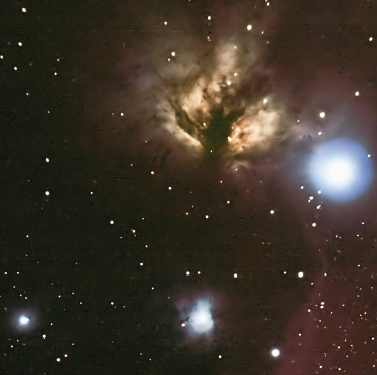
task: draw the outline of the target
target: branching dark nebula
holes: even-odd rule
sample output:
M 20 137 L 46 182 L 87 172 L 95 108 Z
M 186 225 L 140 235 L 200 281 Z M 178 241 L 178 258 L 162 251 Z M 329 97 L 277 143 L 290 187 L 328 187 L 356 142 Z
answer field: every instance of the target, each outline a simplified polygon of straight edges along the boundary
M 150 38 L 139 37 L 137 47 L 118 54 L 117 73 L 128 85 L 120 94 L 124 99 L 125 107 L 118 112 L 124 111 L 126 123 L 138 133 L 138 139 L 143 138 L 149 142 L 154 139 L 159 143 L 164 142 L 167 153 L 183 144 L 185 151 L 170 154 L 169 160 L 181 160 L 185 152 L 195 157 L 222 161 L 226 164 L 235 167 L 239 164 L 259 165 L 274 160 L 275 164 L 303 147 L 310 152 L 310 141 L 329 139 L 341 135 L 346 127 L 340 119 L 345 111 L 349 111 L 348 103 L 352 100 L 352 83 L 345 83 L 329 72 L 329 67 L 310 69 L 311 75 L 302 73 L 294 75 L 294 68 L 288 66 L 283 49 L 277 44 L 281 35 L 276 27 L 284 27 L 262 7 L 255 6 L 254 11 L 239 3 L 237 7 L 220 4 L 193 20 L 186 11 L 178 7 L 170 17 L 158 20 L 158 31 Z M 150 17 L 140 18 L 144 30 L 148 30 Z M 195 12 L 200 5 L 194 3 L 189 5 Z M 118 132 L 122 133 L 127 130 L 118 125 Z M 302 59 L 298 59 L 290 64 L 298 65 Z M 292 35 L 292 42 L 301 36 Z M 118 101 L 110 94 L 113 103 Z
M 377 62 L 377 7 L 373 0 L 257 0 L 253 1 L 167 0 L 57 1 L 5 2 L 1 12 L 0 61 L 1 256 L 2 346 L 0 373 L 74 374 L 253 375 L 375 374 L 377 334 L 375 293 L 377 286 L 376 237 Z
M 251 246 L 241 251 L 245 270 L 233 269 L 239 283 L 249 280 L 252 286 L 246 292 L 250 300 L 235 288 L 234 296 L 223 290 L 216 293 L 203 284 L 188 290 L 182 287 L 172 300 L 175 310 L 172 333 L 179 347 L 187 345 L 194 351 L 238 339 L 258 353 L 265 363 L 282 363 L 277 375 L 298 374 L 314 354 L 305 354 L 305 347 L 312 351 L 319 340 L 312 318 L 306 315 L 308 310 L 321 309 L 322 295 L 329 286 L 328 275 L 334 274 L 332 254 L 326 247 L 369 213 L 367 199 L 361 195 L 369 193 L 373 164 L 365 160 L 375 146 L 374 123 L 377 118 L 369 83 L 359 78 L 363 71 L 373 72 L 367 63 L 359 62 L 355 54 L 349 58 L 359 70 L 344 76 L 342 71 L 351 65 L 343 51 L 353 51 L 353 45 L 359 43 L 358 35 L 347 37 L 341 34 L 342 21 L 331 19 L 329 5 L 323 3 L 315 12 L 307 5 L 294 1 L 288 5 L 282 2 L 248 4 L 244 3 L 207 5 L 194 1 L 175 7 L 163 16 L 154 8 L 145 13 L 135 8 L 128 17 L 137 14 L 138 24 L 127 39 L 128 43 L 116 53 L 116 62 L 107 87 L 108 97 L 104 104 L 115 120 L 110 125 L 106 119 L 101 125 L 106 141 L 120 158 L 125 149 L 158 160 L 159 173 L 168 173 L 204 186 L 211 186 L 215 195 L 201 201 L 206 208 L 216 202 L 219 188 L 231 190 L 236 198 L 225 202 L 233 206 L 241 220 L 251 215 L 253 219 L 242 238 L 262 238 L 262 246 L 274 244 L 271 251 Z M 355 147 L 362 151 L 362 156 L 348 157 L 350 144 L 342 144 L 339 153 L 347 158 L 333 162 L 328 154 L 320 156 L 320 162 L 313 161 L 321 149 L 332 149 L 339 139 L 353 140 Z M 295 279 L 300 279 L 308 292 L 300 307 L 295 303 L 285 278 L 288 274 Z M 284 317 L 275 318 L 281 302 L 277 302 L 275 289 L 280 290 L 286 311 Z M 252 288 L 257 278 L 265 280 L 257 288 L 275 291 L 269 296 L 261 295 Z M 288 331 L 270 336 L 266 333 L 285 325 Z M 291 258 L 306 266 L 289 271 Z M 350 185 L 344 186 L 349 164 L 353 166 Z M 218 373 L 228 374 L 232 366 L 223 360 L 223 369 Z M 295 251 L 277 243 L 286 243 L 293 239 Z M 236 252 L 237 243 L 230 239 L 229 252 Z M 235 233 L 241 230 L 241 223 L 228 226 Z M 264 225 L 265 214 L 277 220 L 274 228 L 269 218 Z M 339 13 L 350 15 L 352 11 L 345 6 Z M 157 167 L 148 167 L 153 177 Z M 214 228 L 202 227 L 211 234 Z M 352 209 L 352 221 L 346 214 Z M 193 215 L 187 210 L 182 215 Z M 347 207 L 339 205 L 347 201 Z
M 187 37 L 178 43 L 178 37 L 174 35 L 177 48 L 165 50 L 168 57 L 147 61 L 143 75 L 134 81 L 135 95 L 145 98 L 148 94 L 150 98 L 146 104 L 146 110 L 153 118 L 151 126 L 159 126 L 194 153 L 212 158 L 221 158 L 227 160 L 260 160 L 268 153 L 272 153 L 283 144 L 298 138 L 300 133 L 296 111 L 276 94 L 271 72 L 262 68 L 259 55 L 263 50 L 262 43 L 266 40 L 261 25 L 254 26 L 256 30 L 250 25 L 242 31 L 234 31 L 234 36 L 228 35 L 226 39 L 218 38 L 201 41 L 198 36 Z M 157 47 L 164 43 L 163 36 Z M 150 56 L 156 55 L 151 51 Z

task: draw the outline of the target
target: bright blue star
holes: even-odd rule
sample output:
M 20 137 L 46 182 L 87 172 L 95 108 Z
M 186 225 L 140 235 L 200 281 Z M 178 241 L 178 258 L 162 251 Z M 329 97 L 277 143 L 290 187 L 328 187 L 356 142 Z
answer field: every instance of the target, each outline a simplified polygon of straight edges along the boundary
M 39 325 L 40 319 L 40 313 L 38 308 L 28 307 L 12 309 L 9 310 L 9 322 L 14 331 L 25 334 L 25 333 L 29 333 L 35 330 L 35 328 Z
M 309 166 L 309 171 L 310 177 L 315 188 L 321 191 L 324 196 L 333 201 L 342 202 L 351 200 L 361 195 L 368 187 L 372 178 L 372 163 L 367 153 L 359 144 L 347 139 L 336 139 L 320 146 L 315 152 L 310 161 Z
M 23 315 L 21 315 L 18 320 L 20 325 L 23 326 L 29 325 L 28 324 L 30 320 L 27 316 Z

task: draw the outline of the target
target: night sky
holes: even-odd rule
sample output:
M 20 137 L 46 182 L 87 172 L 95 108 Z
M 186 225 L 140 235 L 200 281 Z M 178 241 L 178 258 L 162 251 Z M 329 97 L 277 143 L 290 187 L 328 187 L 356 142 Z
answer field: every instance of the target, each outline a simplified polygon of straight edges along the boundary
M 24 1 L 3 1 L 0 14 L 0 242 L 0 374 L 273 375 L 377 374 L 377 206 L 376 202 L 377 106 L 377 3 L 373 0 L 274 0 L 268 1 L 140 0 Z

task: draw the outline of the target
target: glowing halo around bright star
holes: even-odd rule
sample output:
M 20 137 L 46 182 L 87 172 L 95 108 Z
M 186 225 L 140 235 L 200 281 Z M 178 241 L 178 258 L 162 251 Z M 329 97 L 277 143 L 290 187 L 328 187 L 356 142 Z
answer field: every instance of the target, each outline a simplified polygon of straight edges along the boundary
M 273 348 L 271 351 L 271 355 L 276 358 L 280 356 L 280 350 L 277 348 Z
M 30 320 L 27 316 L 23 315 L 21 315 L 18 320 L 18 321 L 20 325 L 20 326 L 24 326 L 28 325 L 28 324 Z
M 208 301 L 198 301 L 194 306 L 190 312 L 188 322 L 189 322 L 189 326 L 194 333 L 201 334 L 207 333 L 211 331 L 214 327 L 214 323 L 211 312 L 210 305 Z
M 9 320 L 10 326 L 14 331 L 22 334 L 29 333 L 35 330 L 39 324 L 40 316 L 39 309 L 37 308 L 25 307 L 27 308 L 13 309 L 9 312 Z
M 351 200 L 361 195 L 368 187 L 372 178 L 372 163 L 366 151 L 358 144 L 348 139 L 336 139 L 322 145 L 316 150 L 309 163 L 309 174 L 313 184 L 316 189 L 321 191 L 324 196 L 333 201 L 342 202 Z

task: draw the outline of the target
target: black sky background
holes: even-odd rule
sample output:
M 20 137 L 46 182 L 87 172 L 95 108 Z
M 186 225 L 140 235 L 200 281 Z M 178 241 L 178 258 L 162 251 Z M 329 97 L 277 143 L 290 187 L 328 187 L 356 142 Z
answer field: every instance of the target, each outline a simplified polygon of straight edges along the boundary
M 0 374 L 274 374 L 283 375 L 348 373 L 369 375 L 375 371 L 376 332 L 375 285 L 376 272 L 375 249 L 376 235 L 375 182 L 361 198 L 350 203 L 336 204 L 326 201 L 320 211 L 315 209 L 321 197 L 308 204 L 308 197 L 315 194 L 307 180 L 305 160 L 318 142 L 317 131 L 322 129 L 328 139 L 346 135 L 361 143 L 373 156 L 376 145 L 376 41 L 376 4 L 372 1 L 272 1 L 268 8 L 264 2 L 156 1 L 64 1 L 7 2 L 2 5 L 0 28 L 0 130 L 1 244 L 0 283 L 1 305 Z M 300 132 L 234 171 L 229 160 L 199 157 L 160 128 L 156 102 L 173 87 L 151 75 L 164 69 L 171 50 L 176 50 L 178 67 L 203 55 L 203 70 L 212 70 L 214 46 L 232 35 L 256 52 L 258 74 L 267 78 L 261 92 L 273 92 L 286 108 L 287 116 L 301 118 Z M 207 337 L 189 337 L 181 327 L 177 304 L 205 296 L 213 300 L 214 333 Z M 19 333 L 11 321 L 23 309 L 31 309 L 37 323 L 31 331 Z M 282 350 L 280 358 L 271 358 L 270 351 L 274 346 Z M 139 87 L 148 79 L 154 80 L 150 89 L 142 91 Z M 324 122 L 318 118 L 319 111 L 328 113 Z M 246 31 L 246 25 L 252 23 L 254 36 Z M 305 273 L 303 280 L 296 277 L 299 270 Z

